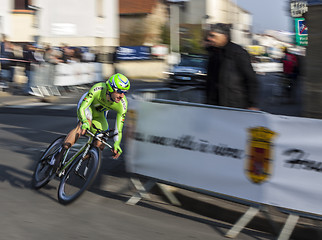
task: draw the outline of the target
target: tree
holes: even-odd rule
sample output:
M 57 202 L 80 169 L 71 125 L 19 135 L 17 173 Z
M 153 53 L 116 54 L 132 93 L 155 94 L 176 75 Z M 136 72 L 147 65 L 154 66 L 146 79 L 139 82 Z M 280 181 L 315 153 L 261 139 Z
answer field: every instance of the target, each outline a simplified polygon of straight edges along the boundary
M 163 44 L 170 45 L 170 28 L 168 24 L 164 24 L 161 28 L 161 43 Z
M 125 33 L 121 33 L 120 36 L 120 45 L 123 46 L 139 46 L 143 45 L 147 36 L 145 29 L 145 28 L 138 24 L 133 24 L 134 27 L 128 29 L 131 29 Z
M 206 54 L 203 44 L 204 37 L 203 34 L 200 24 L 182 24 L 180 28 L 185 30 L 181 31 L 180 40 L 181 38 L 180 45 L 180 52 L 183 52 L 195 54 Z

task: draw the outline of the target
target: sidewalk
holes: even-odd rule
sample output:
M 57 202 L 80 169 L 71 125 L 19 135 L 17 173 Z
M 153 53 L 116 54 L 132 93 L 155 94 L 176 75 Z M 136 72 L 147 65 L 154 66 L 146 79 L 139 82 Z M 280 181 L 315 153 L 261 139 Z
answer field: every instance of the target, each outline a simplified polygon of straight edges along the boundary
M 85 85 L 83 86 L 78 86 L 67 88 L 60 88 L 60 95 L 52 96 L 38 96 L 29 94 L 25 94 L 23 91 L 22 85 L 18 84 L 14 84 L 10 89 L 0 89 L 0 107 L 15 105 L 30 103 L 35 102 L 44 102 L 56 104 L 62 104 L 68 102 L 68 99 L 73 99 L 77 98 L 82 95 L 86 91 L 87 91 L 89 87 Z

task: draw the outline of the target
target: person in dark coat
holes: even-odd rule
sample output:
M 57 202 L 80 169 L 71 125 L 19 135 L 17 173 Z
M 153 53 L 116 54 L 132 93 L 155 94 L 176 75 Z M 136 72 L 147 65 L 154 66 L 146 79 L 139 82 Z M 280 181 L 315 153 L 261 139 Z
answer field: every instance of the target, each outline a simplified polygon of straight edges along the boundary
M 223 106 L 228 107 L 241 108 L 253 110 L 258 110 L 257 105 L 258 82 L 254 71 L 251 64 L 250 57 L 247 51 L 237 44 L 231 42 L 230 35 L 230 25 L 221 23 L 211 25 L 207 38 L 207 49 L 209 53 L 209 58 L 207 70 L 206 97 L 207 104 Z
M 34 53 L 32 49 L 33 48 L 32 44 L 28 43 L 23 46 L 23 60 L 25 60 L 25 74 L 27 78 L 27 82 L 25 88 L 25 93 L 27 94 L 31 94 L 33 95 L 32 87 L 34 87 L 33 84 L 33 71 L 31 63 L 36 63 L 37 61 L 34 56 Z

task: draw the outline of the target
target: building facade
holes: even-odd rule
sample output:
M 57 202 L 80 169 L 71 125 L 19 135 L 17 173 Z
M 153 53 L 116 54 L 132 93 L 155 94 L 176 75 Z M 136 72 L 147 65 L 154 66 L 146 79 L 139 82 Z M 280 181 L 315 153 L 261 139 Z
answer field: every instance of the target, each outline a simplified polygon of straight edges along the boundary
M 119 0 L 120 26 L 120 45 L 154 45 L 159 44 L 161 40 L 160 37 L 162 31 L 162 27 L 167 23 L 169 17 L 166 3 L 162 0 L 138 0 L 134 1 L 130 0 Z
M 119 29 L 118 0 L 20 0 L 1 0 L 0 11 L 0 27 L 1 33 L 6 35 L 9 40 L 15 42 L 30 42 L 45 43 L 54 46 L 59 46 L 63 43 L 72 46 L 104 47 L 119 46 Z
M 236 3 L 238 1 L 226 0 L 190 0 L 184 4 L 181 13 L 180 22 L 190 24 L 201 24 L 205 30 L 207 25 L 221 22 L 221 23 L 232 24 L 232 29 L 231 33 L 232 35 L 232 41 L 239 44 L 244 46 L 252 44 L 251 43 L 252 15 L 245 10 L 239 7 Z

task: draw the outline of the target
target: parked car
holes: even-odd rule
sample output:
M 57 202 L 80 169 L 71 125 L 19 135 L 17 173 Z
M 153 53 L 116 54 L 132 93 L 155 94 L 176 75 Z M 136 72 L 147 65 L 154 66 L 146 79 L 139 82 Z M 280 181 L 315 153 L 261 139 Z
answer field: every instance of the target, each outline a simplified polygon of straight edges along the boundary
M 203 55 L 181 55 L 181 59 L 179 64 L 175 65 L 166 73 L 168 76 L 168 82 L 170 87 L 180 86 L 185 85 L 193 85 L 204 86 L 206 82 L 207 69 L 207 58 Z
M 252 59 L 252 64 L 254 71 L 258 74 L 274 73 L 283 72 L 283 64 L 280 62 L 276 61 L 273 59 L 269 57 L 261 56 L 257 56 Z

